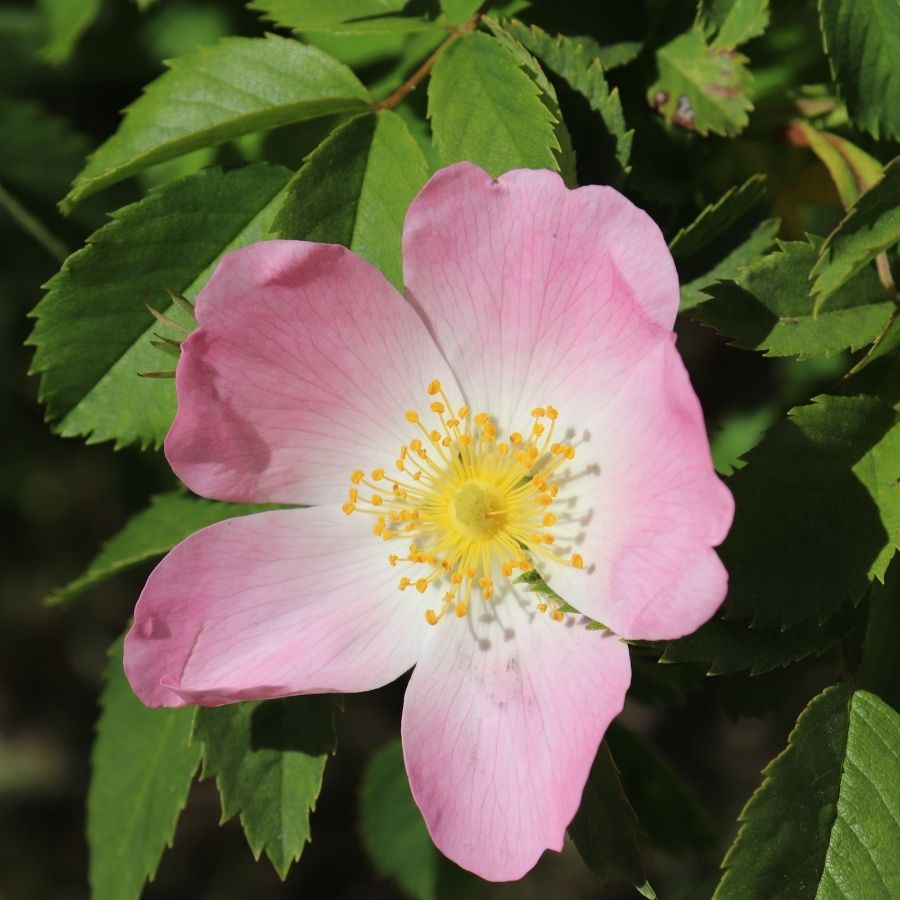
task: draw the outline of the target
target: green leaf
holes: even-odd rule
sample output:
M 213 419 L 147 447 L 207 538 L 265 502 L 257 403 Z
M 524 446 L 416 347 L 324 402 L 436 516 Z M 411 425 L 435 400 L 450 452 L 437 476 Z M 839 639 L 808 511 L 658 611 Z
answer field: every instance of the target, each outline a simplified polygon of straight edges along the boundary
M 900 716 L 875 695 L 843 685 L 826 689 L 802 712 L 783 752 L 765 770 L 765 780 L 740 815 L 741 829 L 723 864 L 725 872 L 713 900 L 757 900 L 761 897 L 797 900 L 858 897 L 873 900 L 900 897 L 900 870 L 896 865 L 900 852 L 900 796 L 896 789 L 900 781 Z
M 845 208 L 851 207 L 861 195 L 870 189 L 883 176 L 883 167 L 879 161 L 844 138 L 826 131 L 820 131 L 804 121 L 796 120 L 789 125 L 789 140 L 796 146 L 808 146 L 827 168 Z
M 521 67 L 511 52 L 497 40 L 480 31 L 466 35 L 449 46 L 433 69 L 428 91 L 428 109 L 436 148 L 442 165 L 468 160 L 481 166 L 495 177 L 511 169 L 524 167 L 559 169 L 556 154 L 560 149 L 554 127 L 556 123 L 540 96 L 540 89 Z
M 412 32 L 436 29 L 440 27 L 434 20 L 439 8 L 437 3 L 408 0 L 330 0 L 326 4 L 320 0 L 254 0 L 249 5 L 250 9 L 261 12 L 265 18 L 297 33 L 322 32 L 345 34 Z
M 779 251 L 745 266 L 735 281 L 721 282 L 705 289 L 712 299 L 697 306 L 692 315 L 730 338 L 733 344 L 744 349 L 764 351 L 767 356 L 794 356 L 801 360 L 816 356 L 830 356 L 846 349 L 855 350 L 873 342 L 891 317 L 894 307 L 871 267 L 860 272 L 835 295 L 826 310 L 816 316 L 810 291 L 809 273 L 816 260 L 819 241 L 779 243 Z
M 852 607 L 840 611 L 818 626 L 805 622 L 786 629 L 775 627 L 753 627 L 750 621 L 728 619 L 727 605 L 723 616 L 719 614 L 692 634 L 678 640 L 667 643 L 660 663 L 702 663 L 705 667 L 708 675 L 713 676 L 745 671 L 754 676 L 815 656 L 820 656 L 833 648 L 849 634 L 853 624 Z
M 102 0 L 38 0 L 46 19 L 48 34 L 47 42 L 42 49 L 42 55 L 50 64 L 60 64 L 66 62 L 72 54 L 76 45 L 84 32 L 93 24 L 101 9 Z
M 309 813 L 314 810 L 328 756 L 334 753 L 336 742 L 334 727 L 335 699 L 330 695 L 292 697 L 197 710 L 193 739 L 202 743 L 203 778 L 215 777 L 221 800 L 223 823 L 238 815 L 255 859 L 265 852 L 281 878 L 285 878 L 292 863 L 299 859 L 305 845 L 310 839 Z
M 673 853 L 702 852 L 715 845 L 717 832 L 709 815 L 662 754 L 645 738 L 614 721 L 606 735 L 606 740 L 619 768 L 623 787 L 653 847 Z
M 835 82 L 855 124 L 875 137 L 900 138 L 900 73 L 896 64 L 900 56 L 900 4 L 895 0 L 819 0 L 820 19 L 824 44 Z
M 558 169 L 567 185 L 572 189 L 578 185 L 577 169 L 575 155 L 570 133 L 561 111 L 556 89 L 549 79 L 538 61 L 525 46 L 508 28 L 508 23 L 503 23 L 490 17 L 484 17 L 482 21 L 491 31 L 493 35 L 513 56 L 517 63 L 532 79 L 539 89 L 541 100 L 547 108 L 555 123 L 554 129 L 559 149 L 555 151 Z
M 610 90 L 600 61 L 587 55 L 584 43 L 562 36 L 553 37 L 536 26 L 527 26 L 515 20 L 504 20 L 504 26 L 510 34 L 539 59 L 547 71 L 558 98 L 562 116 L 568 127 L 578 155 L 579 179 L 584 183 L 598 181 L 621 181 L 627 173 L 634 131 L 627 129 L 618 89 Z
M 401 255 L 401 237 L 403 222 L 409 204 L 427 180 L 427 164 L 417 144 L 402 119 L 393 112 L 385 111 L 356 117 L 339 128 L 311 154 L 287 188 L 283 205 L 271 228 L 271 236 L 303 240 L 340 243 L 372 262 L 402 291 L 403 282 Z
M 120 573 L 140 564 L 159 558 L 182 540 L 202 528 L 228 518 L 245 515 L 272 508 L 268 506 L 248 504 L 222 503 L 198 499 L 181 491 L 153 496 L 148 507 L 131 517 L 124 527 L 106 543 L 82 575 L 50 594 L 45 602 L 51 605 L 65 603 Z
M 732 49 L 764 33 L 769 20 L 768 0 L 699 0 L 698 19 L 706 35 L 710 38 L 713 47 Z
M 728 617 L 752 620 L 753 625 L 787 628 L 809 620 L 826 621 L 848 598 L 857 602 L 873 577 L 881 577 L 898 538 L 898 493 L 895 447 L 900 433 L 892 408 L 873 397 L 820 396 L 810 404 L 793 409 L 747 456 L 747 465 L 728 480 L 736 502 L 735 522 L 719 552 L 729 573 Z
M 363 847 L 376 870 L 381 876 L 394 879 L 404 892 L 415 900 L 436 900 L 439 874 L 440 855 L 432 843 L 421 814 L 414 802 L 404 766 L 402 750 L 399 739 L 393 739 L 371 758 L 364 772 L 359 797 L 359 826 Z
M 111 648 L 96 739 L 92 754 L 92 771 L 87 803 L 87 836 L 90 852 L 89 872 L 93 900 L 137 900 L 147 879 L 153 877 L 165 847 L 171 845 L 178 818 L 183 808 L 199 762 L 199 749 L 189 745 L 194 709 L 149 709 L 133 695 L 122 668 L 122 640 L 118 639 Z
M 635 887 L 645 897 L 652 898 L 656 896 L 644 873 L 642 853 L 639 839 L 640 825 L 622 787 L 616 765 L 605 741 L 600 746 L 587 781 L 579 810 L 569 828 L 569 832 L 581 856 L 598 877 L 605 879 L 612 873 L 618 874 Z
M 202 147 L 215 146 L 240 135 L 265 130 L 327 114 L 364 108 L 370 100 L 365 88 L 348 68 L 314 47 L 270 34 L 263 38 L 231 37 L 170 62 L 170 69 L 147 87 L 143 95 L 127 108 L 119 130 L 93 154 L 62 204 L 67 209 L 84 197 L 151 166 Z
M 820 252 L 819 259 L 809 276 L 814 279 L 813 292 L 816 296 L 817 311 L 854 275 L 876 257 L 900 241 L 900 156 L 885 167 L 883 178 L 860 197 L 848 214 L 828 237 Z
M 41 399 L 46 403 L 47 415 L 62 436 L 85 436 L 90 443 L 114 439 L 118 448 L 136 442 L 143 446 L 160 446 L 177 408 L 172 380 L 138 378 L 138 373 L 158 370 L 172 362 L 149 344 L 160 327 L 143 306 L 144 299 L 181 323 L 187 323 L 182 313 L 174 309 L 161 290 L 163 286 L 194 296 L 205 283 L 223 252 L 263 239 L 281 201 L 289 171 L 260 162 L 231 172 L 210 169 L 171 183 L 112 215 L 114 220 L 92 236 L 85 248 L 71 256 L 47 286 L 48 292 L 33 312 L 37 322 L 28 342 L 36 347 L 32 370 L 41 374 Z
M 726 136 L 736 135 L 746 126 L 752 105 L 748 94 L 752 78 L 746 66 L 746 58 L 735 51 L 707 45 L 703 33 L 695 28 L 680 35 L 657 51 L 659 78 L 648 91 L 648 100 L 666 120 L 705 136 L 711 132 Z

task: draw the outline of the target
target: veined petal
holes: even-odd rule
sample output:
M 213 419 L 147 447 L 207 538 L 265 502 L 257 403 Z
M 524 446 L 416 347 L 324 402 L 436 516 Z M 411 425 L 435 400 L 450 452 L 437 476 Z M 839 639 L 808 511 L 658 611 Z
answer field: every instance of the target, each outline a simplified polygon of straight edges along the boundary
M 639 639 L 672 639 L 688 634 L 712 616 L 727 592 L 727 573 L 714 550 L 730 529 L 734 510 L 733 497 L 713 471 L 702 411 L 672 340 L 658 345 L 632 371 L 626 384 L 609 404 L 598 408 L 589 422 L 572 472 L 579 490 L 572 491 L 568 525 L 559 528 L 561 543 L 568 541 L 585 559 L 584 569 L 549 565 L 545 575 L 549 584 L 572 605 L 625 637 Z
M 404 271 L 408 297 L 420 310 L 439 347 L 450 362 L 469 403 L 488 409 L 508 428 L 515 428 L 533 406 L 552 402 L 563 416 L 584 391 L 584 374 L 590 373 L 592 391 L 611 395 L 657 332 L 671 328 L 677 310 L 679 293 L 676 269 L 659 229 L 651 218 L 611 187 L 588 186 L 569 191 L 556 173 L 517 169 L 494 180 L 477 166 L 463 162 L 437 172 L 413 202 L 407 215 L 403 239 Z
M 439 621 L 407 688 L 402 721 L 402 740 L 411 789 L 437 847 L 454 862 L 484 878 L 497 881 L 518 879 L 534 866 L 545 849 L 562 850 L 566 828 L 576 812 L 596 750 L 611 719 L 620 712 L 631 676 L 627 647 L 609 633 L 588 631 L 571 617 L 560 624 L 519 604 L 508 595 L 493 614 Z
M 395 570 L 388 565 L 383 544 L 373 538 L 365 523 L 348 519 L 335 507 L 266 512 L 227 520 L 203 529 L 176 546 L 153 571 L 136 606 L 134 624 L 125 641 L 125 671 L 137 696 L 148 706 L 217 705 L 247 699 L 263 699 L 296 694 L 370 690 L 391 682 L 415 663 L 429 628 L 414 598 L 397 590 Z
M 255 502 L 342 503 L 354 469 L 388 465 L 407 438 L 403 412 L 420 403 L 428 382 L 437 377 L 453 388 L 452 375 L 417 314 L 376 268 L 339 245 L 267 240 L 227 254 L 198 298 L 196 308 L 199 327 L 184 341 L 176 375 L 179 410 L 165 443 L 166 455 L 176 474 L 196 493 L 216 499 Z

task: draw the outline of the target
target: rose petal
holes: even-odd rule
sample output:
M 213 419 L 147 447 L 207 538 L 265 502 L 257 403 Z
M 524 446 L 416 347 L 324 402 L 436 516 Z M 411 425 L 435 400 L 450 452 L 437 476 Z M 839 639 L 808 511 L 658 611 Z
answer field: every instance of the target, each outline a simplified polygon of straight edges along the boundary
M 562 850 L 565 830 L 576 812 L 593 759 L 608 724 L 621 709 L 630 678 L 628 649 L 609 633 L 587 630 L 571 618 L 560 624 L 519 605 L 508 595 L 491 616 L 450 617 L 439 622 L 409 682 L 403 711 L 402 736 L 406 765 L 413 794 L 437 847 L 452 860 L 483 878 L 498 881 L 518 879 L 533 867 L 545 849 Z
M 173 549 L 153 571 L 137 604 L 134 624 L 125 641 L 125 671 L 137 696 L 149 706 L 216 705 L 246 699 L 261 699 L 296 694 L 370 690 L 391 682 L 414 664 L 428 632 L 418 594 L 402 593 L 397 589 L 397 571 L 389 565 L 383 543 L 372 536 L 366 522 L 350 519 L 334 508 L 272 511 L 223 521 L 197 532 Z
M 578 551 L 586 561 L 584 569 L 549 565 L 544 573 L 549 584 L 573 606 L 622 635 L 637 639 L 672 639 L 694 631 L 716 611 L 727 592 L 727 574 L 713 548 L 723 540 L 731 524 L 734 508 L 732 496 L 713 470 L 702 410 L 672 341 L 658 345 L 631 373 L 626 384 L 612 401 L 596 411 L 573 460 L 569 490 L 563 484 L 559 498 L 570 498 L 557 530 L 560 551 Z
M 427 384 L 436 377 L 453 386 L 452 376 L 418 316 L 377 269 L 341 246 L 291 241 L 267 241 L 227 254 L 198 298 L 196 309 L 200 327 L 184 341 L 176 376 L 179 410 L 166 441 L 166 454 L 176 474 L 195 492 L 216 499 L 257 502 L 340 503 L 346 494 L 352 470 L 391 467 L 400 445 L 410 438 L 403 411 L 423 406 Z
M 468 403 L 495 414 L 502 429 L 520 429 L 530 409 L 550 402 L 564 415 L 589 386 L 595 397 L 610 394 L 659 331 L 672 327 L 680 295 L 675 267 L 659 229 L 648 215 L 610 187 L 588 186 L 570 192 L 554 172 L 516 169 L 493 181 L 487 173 L 468 162 L 439 170 L 413 202 L 407 215 L 403 237 L 404 271 L 409 298 L 421 311 L 437 343 L 453 367 Z

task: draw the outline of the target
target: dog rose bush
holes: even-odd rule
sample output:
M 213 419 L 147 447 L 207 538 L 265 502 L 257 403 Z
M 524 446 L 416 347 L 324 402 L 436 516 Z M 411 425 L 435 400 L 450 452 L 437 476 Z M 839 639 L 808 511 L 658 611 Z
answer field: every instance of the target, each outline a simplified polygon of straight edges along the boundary
M 103 691 L 87 811 L 93 896 L 136 899 L 155 872 L 197 773 L 216 779 L 224 820 L 237 816 L 255 858 L 264 852 L 284 879 L 316 833 L 315 801 L 347 720 L 393 681 L 407 680 L 395 739 L 372 739 L 346 841 L 360 840 L 375 870 L 411 898 L 492 896 L 484 883 L 541 877 L 554 896 L 570 896 L 569 867 L 552 868 L 556 853 L 582 858 L 600 880 L 651 897 L 685 890 L 661 858 L 695 859 L 696 888 L 717 899 L 826 896 L 836 883 L 845 897 L 898 897 L 896 612 L 900 534 L 898 243 L 900 84 L 894 73 L 900 26 L 897 2 L 680 0 L 641 4 L 253 0 L 259 27 L 180 54 L 127 107 L 118 128 L 89 157 L 60 206 L 68 214 L 89 197 L 131 196 L 47 284 L 30 339 L 47 415 L 61 435 L 164 453 L 172 485 L 114 535 L 83 576 L 53 595 L 60 603 L 130 567 L 155 562 L 142 593 L 124 603 Z M 802 712 L 733 825 L 732 811 L 713 819 L 653 743 L 655 726 L 695 703 L 745 717 L 794 701 Z M 748 355 L 791 387 L 760 402 L 729 361 Z

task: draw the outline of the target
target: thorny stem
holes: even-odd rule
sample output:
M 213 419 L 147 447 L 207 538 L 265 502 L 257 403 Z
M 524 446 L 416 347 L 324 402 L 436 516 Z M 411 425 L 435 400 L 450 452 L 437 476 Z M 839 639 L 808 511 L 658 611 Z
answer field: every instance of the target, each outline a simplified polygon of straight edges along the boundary
M 477 10 L 461 24 L 452 28 L 446 39 L 402 85 L 387 98 L 372 105 L 373 110 L 389 110 L 398 105 L 407 95 L 411 93 L 430 72 L 438 60 L 448 47 L 459 38 L 474 30 L 483 17 L 498 0 L 484 0 Z

